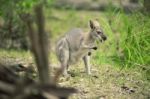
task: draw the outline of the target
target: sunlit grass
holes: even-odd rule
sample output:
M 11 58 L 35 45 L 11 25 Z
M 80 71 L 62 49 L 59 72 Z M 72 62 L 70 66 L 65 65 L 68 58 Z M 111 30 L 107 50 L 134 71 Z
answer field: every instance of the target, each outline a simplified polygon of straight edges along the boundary
M 50 63 L 53 67 L 53 65 L 58 66 L 60 65 L 56 57 L 55 52 L 55 45 L 57 40 L 68 31 L 73 28 L 78 27 L 82 28 L 85 31 L 89 31 L 88 20 L 97 18 L 104 31 L 108 38 L 107 42 L 99 43 L 98 41 L 98 50 L 92 52 L 91 64 L 92 68 L 92 75 L 90 76 L 86 74 L 83 62 L 81 61 L 77 64 L 69 66 L 69 70 L 76 76 L 66 79 L 62 78 L 58 83 L 62 86 L 70 86 L 74 87 L 78 89 L 80 93 L 72 97 L 71 99 L 86 99 L 84 98 L 93 99 L 98 99 L 104 96 L 104 98 L 109 99 L 114 99 L 139 98 L 138 96 L 141 96 L 141 99 L 147 96 L 141 95 L 142 91 L 146 95 L 148 95 L 148 90 L 150 86 L 148 82 L 149 82 L 149 72 L 150 68 L 149 65 L 150 59 L 149 54 L 150 46 L 150 38 L 149 29 L 150 24 L 149 17 L 145 16 L 141 14 L 131 14 L 127 15 L 122 12 L 111 12 L 89 11 L 77 11 L 73 9 L 71 10 L 65 10 L 51 9 L 51 12 L 48 8 L 45 12 L 46 18 L 46 31 L 50 33 L 51 38 L 51 52 L 49 56 Z M 0 49 L 0 59 L 4 60 L 9 58 L 14 59 L 21 59 L 21 61 L 29 62 L 33 62 L 32 55 L 30 51 L 14 50 L 8 50 Z M 132 94 L 127 94 L 125 95 L 120 92 L 122 86 L 126 86 L 130 88 L 135 88 L 136 93 Z M 133 66 L 137 68 L 127 68 Z M 128 67 L 123 69 L 119 67 Z M 111 25 L 109 22 L 111 19 Z
M 18 50 L 12 49 L 8 50 L 0 49 L 0 57 L 6 57 L 19 58 L 19 57 L 23 58 L 27 58 L 31 56 L 31 55 L 30 51 Z
M 53 9 L 48 13 L 47 13 L 49 10 L 46 11 L 46 19 L 49 21 L 46 21 L 46 29 L 47 31 L 51 31 L 52 39 L 52 45 L 55 45 L 55 42 L 63 35 L 72 28 L 79 27 L 86 31 L 90 30 L 89 29 L 88 22 L 91 19 L 95 19 L 96 17 L 99 21 L 103 29 L 105 34 L 108 36 L 108 40 L 102 44 L 100 42 L 99 47 L 99 48 L 95 55 L 95 62 L 99 64 L 102 63 L 108 63 L 108 58 L 110 63 L 115 62 L 116 62 L 123 66 L 131 67 L 137 65 L 135 64 L 142 65 L 147 65 L 150 60 L 148 52 L 149 49 L 150 51 L 149 45 L 150 41 L 149 40 L 150 35 L 148 34 L 149 29 L 148 27 L 150 26 L 149 17 L 147 17 L 139 13 L 128 15 L 120 11 L 116 12 L 117 11 L 111 12 L 102 12 L 104 13 L 97 11 L 78 11 L 71 9 L 73 10 L 59 10 Z M 109 21 L 111 21 L 111 24 L 109 24 Z M 114 57 L 112 59 L 111 61 L 111 57 Z M 118 61 L 114 61 L 114 58 L 116 60 Z

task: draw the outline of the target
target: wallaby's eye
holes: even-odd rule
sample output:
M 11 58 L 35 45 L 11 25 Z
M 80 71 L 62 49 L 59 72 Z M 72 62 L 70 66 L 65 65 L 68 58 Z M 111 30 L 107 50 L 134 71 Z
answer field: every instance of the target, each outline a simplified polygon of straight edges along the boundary
M 101 34 L 102 32 L 101 31 L 97 31 L 97 34 Z

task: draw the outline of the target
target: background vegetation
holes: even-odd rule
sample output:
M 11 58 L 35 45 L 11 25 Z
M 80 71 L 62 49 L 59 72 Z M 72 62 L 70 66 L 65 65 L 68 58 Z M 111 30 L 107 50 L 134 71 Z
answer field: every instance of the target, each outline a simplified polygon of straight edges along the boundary
M 59 64 L 55 56 L 55 42 L 70 29 L 77 27 L 83 28 L 87 32 L 89 29 L 88 24 L 88 20 L 97 18 L 103 28 L 104 32 L 108 37 L 107 41 L 99 44 L 99 48 L 98 51 L 94 52 L 92 58 L 93 72 L 97 73 L 92 77 L 87 77 L 85 74 L 78 72 L 83 70 L 82 63 L 70 67 L 70 71 L 75 72 L 75 78 L 70 78 L 69 81 L 64 80 L 60 81 L 62 86 L 71 86 L 76 87 L 81 91 L 80 96 L 73 96 L 73 98 L 78 99 L 84 98 L 88 99 L 111 98 L 117 99 L 125 98 L 129 98 L 134 99 L 135 97 L 138 99 L 146 99 L 150 98 L 149 94 L 150 92 L 150 85 L 148 84 L 150 80 L 150 28 L 150 22 L 149 9 L 145 3 L 148 0 L 142 1 L 144 0 L 110 0 L 106 2 L 102 0 L 90 0 L 79 2 L 79 0 L 76 0 L 76 2 L 72 2 L 72 0 L 62 0 L 60 4 L 60 0 L 53 1 L 49 0 L 46 4 L 44 12 L 45 16 L 46 28 L 45 26 L 47 32 L 50 33 L 51 47 L 51 53 L 50 57 L 52 66 L 53 65 Z M 33 13 L 32 9 L 37 2 L 36 0 L 0 0 L 0 48 L 0 59 L 2 62 L 11 63 L 21 63 L 25 64 L 32 63 L 32 56 L 28 50 L 28 42 L 26 34 L 27 31 L 25 26 L 22 21 L 21 16 L 25 13 Z M 119 89 L 126 91 L 121 95 L 117 95 L 120 93 Z M 81 86 L 77 84 L 80 82 Z M 129 93 L 133 93 L 132 95 Z M 85 77 L 85 79 L 82 78 Z M 93 92 L 90 91 L 93 90 Z

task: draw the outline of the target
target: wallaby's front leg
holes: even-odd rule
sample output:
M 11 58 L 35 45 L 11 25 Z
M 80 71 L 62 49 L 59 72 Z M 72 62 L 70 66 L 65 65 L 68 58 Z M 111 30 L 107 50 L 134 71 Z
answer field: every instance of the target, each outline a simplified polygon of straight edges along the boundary
M 82 47 L 84 49 L 92 49 L 97 50 L 97 47 L 95 46 L 88 46 L 83 44 Z
M 88 50 L 92 49 L 97 50 L 97 47 L 96 46 L 88 45 L 84 44 L 84 42 L 81 42 L 80 48 L 83 49 L 90 49 Z
M 87 74 L 91 75 L 89 74 L 91 74 L 91 70 L 89 69 L 91 69 L 90 62 L 90 56 L 87 55 L 83 57 L 83 62 L 84 60 L 85 67 Z

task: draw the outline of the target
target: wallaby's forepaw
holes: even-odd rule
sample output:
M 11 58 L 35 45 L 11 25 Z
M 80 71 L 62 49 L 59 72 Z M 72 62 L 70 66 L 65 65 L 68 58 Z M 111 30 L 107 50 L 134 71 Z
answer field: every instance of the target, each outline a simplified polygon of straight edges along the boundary
M 88 56 L 91 56 L 91 52 L 88 52 Z
M 97 47 L 93 47 L 94 50 L 97 50 Z

